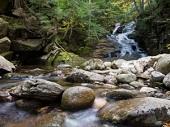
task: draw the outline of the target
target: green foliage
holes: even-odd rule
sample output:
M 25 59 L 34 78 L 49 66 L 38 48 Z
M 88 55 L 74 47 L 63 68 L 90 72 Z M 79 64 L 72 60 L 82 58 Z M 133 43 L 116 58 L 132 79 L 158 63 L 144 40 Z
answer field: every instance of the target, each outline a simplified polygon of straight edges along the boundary
M 134 4 L 134 8 L 138 13 L 140 15 L 144 15 L 153 14 L 153 11 L 156 10 L 154 9 L 158 7 L 159 0 L 132 0 L 133 4 Z
M 107 33 L 113 24 L 117 22 L 125 22 L 130 18 L 133 16 L 130 13 L 131 6 L 129 1 L 119 0 L 30 0 L 29 3 L 30 1 L 29 7 L 36 12 L 37 18 L 38 16 L 43 26 L 55 26 L 62 37 L 63 39 L 66 38 L 71 38 L 73 33 L 76 31 L 76 32 L 84 35 L 83 42 L 87 42 L 98 39 Z

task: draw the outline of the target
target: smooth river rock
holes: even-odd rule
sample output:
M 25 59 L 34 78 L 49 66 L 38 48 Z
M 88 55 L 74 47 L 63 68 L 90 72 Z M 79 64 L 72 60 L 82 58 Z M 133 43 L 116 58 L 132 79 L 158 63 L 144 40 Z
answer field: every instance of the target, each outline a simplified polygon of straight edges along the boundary
M 156 82 L 162 82 L 165 76 L 165 75 L 160 72 L 156 71 L 152 71 L 154 72 L 151 72 L 151 81 Z
M 70 110 L 77 110 L 90 107 L 90 105 L 91 107 L 95 99 L 95 95 L 94 91 L 90 88 L 81 86 L 75 86 L 77 87 L 72 87 L 65 90 L 62 96 L 62 98 L 61 105 L 63 109 Z
M 164 85 L 168 88 L 170 88 L 170 73 L 168 73 L 163 80 Z
M 17 83 L 18 85 L 18 86 L 11 88 L 12 89 L 8 92 L 14 97 L 25 98 L 32 99 L 36 99 L 46 101 L 60 101 L 61 96 L 64 90 L 64 88 L 60 85 L 56 83 L 52 82 L 42 79 L 32 79 L 23 81 Z
M 136 80 L 137 79 L 136 75 L 132 73 L 127 73 L 129 74 L 119 74 L 117 77 L 118 82 L 125 83 L 130 83 Z
M 125 99 L 133 98 L 137 96 L 138 92 L 134 90 L 120 89 L 115 89 L 117 90 L 113 90 L 107 93 L 106 92 L 106 96 L 110 99 L 120 100 Z
M 126 123 L 126 125 L 128 124 L 133 125 L 136 127 L 152 127 L 161 126 L 162 122 L 170 119 L 170 100 L 156 98 L 150 97 L 146 97 L 142 98 L 138 98 L 126 100 L 118 101 L 114 103 L 109 104 L 103 107 L 99 112 L 99 116 L 102 120 L 107 121 L 114 123 Z
M 168 54 L 166 55 L 165 56 L 160 58 L 157 63 L 155 67 L 155 71 L 156 70 L 164 74 L 168 74 L 170 71 L 170 55 Z

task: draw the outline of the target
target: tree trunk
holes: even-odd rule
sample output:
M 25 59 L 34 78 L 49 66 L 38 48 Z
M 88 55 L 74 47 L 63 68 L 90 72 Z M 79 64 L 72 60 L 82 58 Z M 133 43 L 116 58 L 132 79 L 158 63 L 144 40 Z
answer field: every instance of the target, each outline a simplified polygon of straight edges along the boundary
M 23 8 L 24 10 L 25 6 L 25 0 L 13 0 L 13 5 L 14 9 Z

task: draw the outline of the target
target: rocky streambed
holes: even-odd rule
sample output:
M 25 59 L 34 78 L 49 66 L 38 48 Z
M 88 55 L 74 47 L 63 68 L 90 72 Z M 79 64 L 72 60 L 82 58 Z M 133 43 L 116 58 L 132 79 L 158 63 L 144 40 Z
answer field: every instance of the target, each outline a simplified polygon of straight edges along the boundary
M 157 56 L 150 56 L 134 60 L 128 61 L 120 59 L 110 62 L 105 62 L 99 59 L 91 59 L 85 62 L 82 67 L 73 68 L 70 65 L 62 64 L 55 68 L 33 67 L 23 67 L 19 68 L 13 73 L 9 73 L 2 76 L 0 80 L 0 125 L 6 127 L 154 127 L 158 126 L 159 127 L 163 126 L 168 127 L 168 123 L 170 119 L 170 72 L 170 54 L 161 54 Z M 1 64 L 1 70 L 5 70 L 8 65 L 8 69 L 7 72 L 13 71 L 9 69 L 10 68 L 15 68 L 10 64 Z

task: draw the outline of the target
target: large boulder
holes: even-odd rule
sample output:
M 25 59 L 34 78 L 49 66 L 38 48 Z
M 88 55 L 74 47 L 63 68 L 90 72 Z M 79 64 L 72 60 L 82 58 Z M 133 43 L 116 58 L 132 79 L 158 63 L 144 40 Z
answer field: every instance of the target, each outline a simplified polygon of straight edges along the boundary
M 156 70 L 164 74 L 168 74 L 170 71 L 170 55 L 165 55 L 165 56 L 160 58 L 157 63 L 155 67 L 155 71 Z
M 69 110 L 74 110 L 86 108 L 90 107 L 93 103 L 95 98 L 95 94 L 93 90 L 90 88 L 79 86 L 74 87 L 68 88 L 67 91 L 66 89 L 62 96 L 62 100 L 61 102 L 62 108 Z
M 0 53 L 8 52 L 10 49 L 11 42 L 8 37 L 3 37 L 5 38 L 0 39 Z
M 105 77 L 104 76 L 94 72 L 91 72 L 80 69 L 77 69 L 73 70 L 73 71 L 70 75 L 66 77 L 66 81 L 72 82 L 75 83 L 73 82 L 77 83 L 75 82 L 80 83 L 85 83 L 99 81 L 99 82 L 103 82 Z
M 60 101 L 61 96 L 64 90 L 64 88 L 58 84 L 56 83 L 41 79 L 31 79 L 29 80 L 22 81 L 17 83 L 19 85 L 10 89 L 12 90 L 8 91 L 10 92 L 11 96 L 16 97 L 23 98 L 34 99 L 46 101 Z
M 8 32 L 8 22 L 7 22 L 1 18 L 0 18 L 0 38 L 5 37 L 7 35 L 7 32 Z M 1 6 L 1 3 L 0 6 Z M 0 9 L 2 9 L 0 8 Z M 2 0 L 1 0 L 2 1 Z M 0 11 L 1 11 L 1 10 Z
M 109 121 L 115 123 L 122 123 L 131 124 L 138 127 L 145 127 L 143 126 L 152 127 L 156 127 L 159 123 L 159 127 L 161 123 L 165 121 L 170 119 L 170 113 L 169 115 L 170 109 L 170 100 L 154 98 L 152 97 L 145 97 L 143 98 L 138 98 L 126 100 L 119 101 L 105 106 L 99 111 L 99 116 L 102 120 L 107 121 Z
M 3 56 L 0 56 L 0 75 L 10 72 L 14 72 L 13 71 L 15 68 L 14 64 L 5 59 Z
M 129 74 L 120 74 L 117 76 L 118 82 L 125 83 L 130 83 L 136 80 L 137 79 L 136 75 L 132 73 L 127 73 Z

